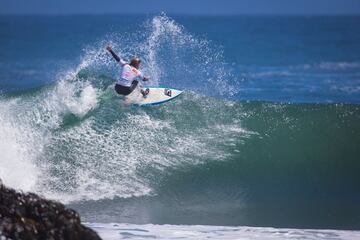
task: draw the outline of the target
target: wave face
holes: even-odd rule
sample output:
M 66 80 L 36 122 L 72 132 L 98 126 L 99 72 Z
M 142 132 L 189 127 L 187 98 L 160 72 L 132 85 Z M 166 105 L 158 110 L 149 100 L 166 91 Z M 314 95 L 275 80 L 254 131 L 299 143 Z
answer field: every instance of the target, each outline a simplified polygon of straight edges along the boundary
M 258 102 L 238 101 L 241 94 L 241 80 L 235 69 L 226 63 L 223 51 L 212 42 L 194 37 L 178 23 L 163 14 L 141 23 L 142 31 L 125 34 L 109 34 L 84 49 L 84 53 L 75 68 L 67 68 L 56 74 L 56 80 L 31 89 L 3 94 L 0 100 L 0 146 L 1 156 L 0 175 L 5 184 L 26 191 L 34 191 L 46 197 L 64 202 L 78 210 L 87 222 L 118 222 L 168 224 L 199 224 L 358 229 L 360 220 L 359 170 L 360 114 L 359 105 L 337 103 L 319 104 Z M 102 48 L 109 43 L 127 59 L 136 54 L 144 57 L 143 69 L 153 77 L 151 84 L 184 89 L 185 93 L 174 101 L 156 107 L 134 108 L 123 106 L 113 90 L 114 79 L 118 73 L 118 68 Z M 327 62 L 313 65 L 295 65 L 297 69 L 334 69 L 334 63 Z M 335 67 L 358 71 L 358 64 L 336 63 Z
M 98 221 L 170 224 L 197 224 L 271 226 L 310 228 L 358 228 L 360 195 L 357 190 L 360 183 L 358 175 L 360 164 L 358 160 L 359 150 L 360 110 L 357 105 L 340 105 L 252 103 L 221 102 L 217 100 L 199 99 L 197 95 L 186 94 L 183 98 L 169 106 L 158 109 L 151 109 L 142 112 L 138 119 L 151 119 L 151 129 L 141 127 L 140 144 L 148 133 L 151 137 L 136 155 L 141 166 L 137 166 L 136 175 L 146 182 L 151 191 L 146 195 L 126 199 L 118 195 L 112 200 L 91 201 L 73 205 L 90 221 Z M 148 148 L 157 149 L 152 153 Z
M 24 190 L 35 191 L 47 197 L 69 203 L 80 212 L 87 221 L 115 221 L 145 223 L 253 225 L 258 226 L 358 228 L 359 215 L 359 173 L 360 110 L 358 105 L 334 104 L 299 104 L 236 102 L 205 97 L 192 93 L 186 93 L 180 98 L 168 104 L 154 108 L 124 108 L 109 88 L 102 97 L 96 98 L 98 92 L 89 86 L 85 86 L 82 93 L 66 105 L 62 105 L 57 101 L 66 102 L 67 95 L 55 95 L 62 88 L 60 83 L 52 90 L 46 89 L 28 96 L 22 96 L 20 105 L 18 97 L 2 100 L 1 128 L 2 134 L 2 160 L 8 164 L 2 165 L 1 172 L 5 183 Z M 74 109 L 73 101 L 77 102 Z

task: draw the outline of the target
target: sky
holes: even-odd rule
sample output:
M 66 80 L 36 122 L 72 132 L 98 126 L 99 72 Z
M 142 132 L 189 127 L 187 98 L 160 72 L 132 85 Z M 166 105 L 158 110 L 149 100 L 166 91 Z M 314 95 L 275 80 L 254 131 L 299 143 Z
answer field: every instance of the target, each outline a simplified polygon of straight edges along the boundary
M 78 14 L 149 14 L 163 12 L 170 14 L 209 15 L 254 15 L 258 14 L 275 15 L 360 15 L 360 0 L 0 0 L 0 14 L 4 15 L 15 14 L 45 14 L 49 15 Z

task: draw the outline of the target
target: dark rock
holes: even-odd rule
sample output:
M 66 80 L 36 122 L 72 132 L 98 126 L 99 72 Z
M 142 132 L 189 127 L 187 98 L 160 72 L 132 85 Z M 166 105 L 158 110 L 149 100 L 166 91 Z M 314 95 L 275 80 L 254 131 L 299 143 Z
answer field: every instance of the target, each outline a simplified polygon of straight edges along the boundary
M 80 217 L 77 212 L 71 209 L 67 208 L 61 203 L 44 199 L 33 193 L 20 193 L 3 185 L 0 179 L 0 239 L 8 238 L 9 239 L 55 239 L 73 240 L 90 239 L 100 239 L 97 233 L 81 224 Z

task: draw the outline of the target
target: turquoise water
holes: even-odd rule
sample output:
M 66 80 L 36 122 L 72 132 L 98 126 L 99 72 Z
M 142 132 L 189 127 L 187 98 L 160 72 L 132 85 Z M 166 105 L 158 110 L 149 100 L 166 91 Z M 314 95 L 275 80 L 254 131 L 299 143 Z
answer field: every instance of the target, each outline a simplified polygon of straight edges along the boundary
M 83 220 L 93 223 L 173 224 L 291 228 L 353 229 L 358 230 L 360 226 L 359 158 L 360 126 L 360 48 L 359 17 L 197 17 L 156 15 L 158 16 L 74 16 L 52 17 L 29 16 L 25 17 L 4 16 L 0 17 L 0 166 L 0 176 L 4 183 L 21 190 L 38 192 L 46 197 L 62 201 L 80 212 Z M 175 100 L 160 106 L 145 108 L 130 108 L 123 105 L 112 89 L 119 70 L 104 48 L 108 43 L 126 59 L 136 54 L 143 58 L 143 71 L 152 77 L 150 84 L 167 86 L 184 90 L 184 94 Z

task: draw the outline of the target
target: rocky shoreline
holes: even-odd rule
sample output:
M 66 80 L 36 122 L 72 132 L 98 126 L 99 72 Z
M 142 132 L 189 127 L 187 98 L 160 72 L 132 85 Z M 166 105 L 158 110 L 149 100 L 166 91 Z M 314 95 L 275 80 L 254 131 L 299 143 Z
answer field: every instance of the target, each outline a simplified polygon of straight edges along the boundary
M 71 209 L 67 208 L 62 204 L 58 202 L 45 199 L 33 193 L 26 193 L 18 192 L 13 189 L 4 186 L 0 179 L 0 239 L 52 239 L 77 240 L 83 239 L 96 240 L 101 239 L 95 231 L 81 224 L 80 216 L 77 212 Z

